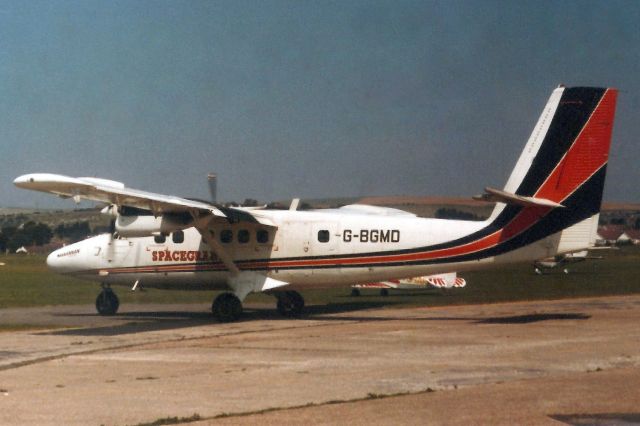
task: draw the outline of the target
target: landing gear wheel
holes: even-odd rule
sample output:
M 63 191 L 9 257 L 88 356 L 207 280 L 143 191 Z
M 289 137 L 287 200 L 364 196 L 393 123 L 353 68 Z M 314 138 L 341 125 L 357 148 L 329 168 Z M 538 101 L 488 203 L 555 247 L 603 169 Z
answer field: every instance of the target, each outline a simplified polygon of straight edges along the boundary
M 109 288 L 103 288 L 102 292 L 98 296 L 95 303 L 98 314 L 106 316 L 115 315 L 119 307 L 119 300 L 115 293 Z
M 380 290 L 380 295 L 384 297 L 387 297 L 389 294 L 388 289 L 384 289 L 384 288 Z
M 276 294 L 277 300 L 277 309 L 280 314 L 284 316 L 291 317 L 297 317 L 301 315 L 303 311 L 304 307 L 304 299 L 298 292 L 294 291 L 287 291 L 285 292 L 280 292 Z
M 360 290 L 356 288 L 353 288 L 351 291 L 351 297 L 357 297 L 361 295 Z
M 241 315 L 243 310 L 242 308 L 242 304 L 238 297 L 231 293 L 222 293 L 212 302 L 212 314 L 221 322 L 229 322 L 236 321 Z

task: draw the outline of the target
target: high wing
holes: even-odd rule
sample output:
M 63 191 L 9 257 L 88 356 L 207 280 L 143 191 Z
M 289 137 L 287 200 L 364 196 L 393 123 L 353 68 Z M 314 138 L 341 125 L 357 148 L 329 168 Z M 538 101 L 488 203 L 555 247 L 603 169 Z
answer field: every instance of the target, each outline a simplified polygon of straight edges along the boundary
M 54 194 L 64 198 L 72 198 L 77 202 L 83 199 L 114 204 L 121 206 L 129 206 L 152 211 L 156 215 L 167 213 L 177 213 L 198 211 L 220 217 L 227 217 L 222 211 L 213 205 L 203 202 L 190 200 L 183 198 L 144 191 L 125 187 L 124 183 L 99 178 L 81 177 L 77 178 L 55 174 L 37 173 L 20 176 L 14 180 L 14 184 L 21 188 Z
M 230 272 L 229 285 L 242 300 L 251 291 L 267 291 L 288 285 L 289 283 L 270 278 L 263 274 L 250 271 L 241 271 L 228 253 L 212 235 L 208 226 L 215 220 L 222 220 L 232 222 L 252 222 L 272 227 L 276 226 L 267 218 L 259 216 L 259 212 L 247 209 L 220 207 L 204 202 L 128 188 L 123 183 L 106 179 L 86 177 L 76 178 L 57 174 L 38 173 L 23 175 L 14 180 L 14 184 L 21 188 L 54 194 L 64 198 L 71 198 L 78 202 L 83 199 L 148 210 L 156 216 L 161 216 L 165 214 L 188 213 L 193 217 L 193 225 Z
M 14 180 L 14 184 L 21 188 L 54 194 L 64 198 L 71 198 L 78 202 L 82 199 L 138 208 L 148 210 L 157 216 L 167 213 L 190 213 L 195 216 L 238 221 L 257 222 L 267 226 L 273 226 L 272 222 L 245 209 L 219 207 L 209 203 L 174 196 L 155 193 L 126 187 L 123 183 L 106 179 L 87 177 L 72 177 L 56 174 L 40 173 L 22 175 Z

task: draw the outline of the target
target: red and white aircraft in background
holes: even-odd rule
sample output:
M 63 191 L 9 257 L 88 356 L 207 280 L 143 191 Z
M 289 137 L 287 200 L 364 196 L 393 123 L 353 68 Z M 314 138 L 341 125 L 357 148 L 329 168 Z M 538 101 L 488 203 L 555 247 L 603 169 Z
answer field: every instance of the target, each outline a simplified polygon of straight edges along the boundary
M 429 287 L 443 289 L 458 288 L 462 288 L 466 286 L 466 280 L 460 277 L 457 277 L 457 273 L 453 272 L 451 273 L 400 279 L 389 280 L 377 282 L 358 284 L 352 286 L 351 296 L 357 297 L 361 294 L 360 290 L 365 289 L 380 289 L 380 296 L 388 296 L 390 289 L 413 290 L 424 289 Z
M 20 176 L 13 181 L 18 187 L 50 193 L 80 201 L 84 199 L 111 204 L 105 209 L 115 216 L 115 232 L 90 238 L 54 251 L 46 261 L 53 271 L 100 282 L 104 286 L 95 303 L 100 314 L 115 314 L 120 303 L 110 287 L 114 284 L 164 288 L 225 289 L 212 303 L 212 312 L 222 321 L 236 320 L 242 312 L 242 301 L 250 292 L 267 292 L 277 297 L 278 311 L 288 315 L 300 314 L 305 302 L 297 291 L 309 288 L 344 286 L 369 282 L 500 267 L 510 262 L 529 262 L 590 247 L 595 237 L 603 190 L 615 110 L 617 91 L 612 89 L 577 87 L 572 88 L 559 87 L 553 91 L 505 187 L 501 190 L 487 188 L 483 199 L 496 202 L 495 210 L 486 221 L 471 221 L 418 218 L 413 214 L 394 209 L 359 205 L 316 211 L 286 211 L 224 207 L 210 203 L 132 189 L 119 182 L 95 178 L 81 178 L 39 173 Z

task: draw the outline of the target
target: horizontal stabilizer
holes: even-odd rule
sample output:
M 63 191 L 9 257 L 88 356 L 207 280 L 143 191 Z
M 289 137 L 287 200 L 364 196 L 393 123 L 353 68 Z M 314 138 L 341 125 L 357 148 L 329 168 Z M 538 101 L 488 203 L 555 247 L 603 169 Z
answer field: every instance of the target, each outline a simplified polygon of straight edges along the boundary
M 547 199 L 523 196 L 496 189 L 487 187 L 484 194 L 478 196 L 474 196 L 473 198 L 481 201 L 496 202 L 519 205 L 525 207 L 529 207 L 538 206 L 556 208 L 563 208 L 563 205 Z

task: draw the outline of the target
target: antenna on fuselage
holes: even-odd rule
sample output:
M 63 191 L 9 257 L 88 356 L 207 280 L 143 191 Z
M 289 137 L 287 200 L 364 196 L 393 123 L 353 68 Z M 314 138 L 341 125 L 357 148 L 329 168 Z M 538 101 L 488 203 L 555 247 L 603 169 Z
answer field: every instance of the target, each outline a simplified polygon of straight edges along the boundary
M 217 201 L 217 174 L 213 173 L 209 173 L 207 176 L 208 183 L 211 200 L 211 202 L 216 203 Z

